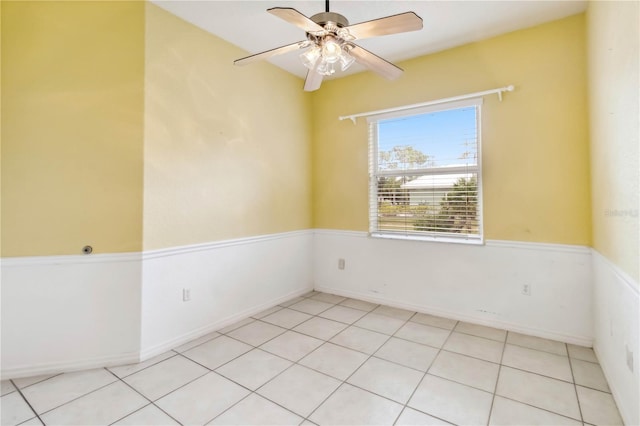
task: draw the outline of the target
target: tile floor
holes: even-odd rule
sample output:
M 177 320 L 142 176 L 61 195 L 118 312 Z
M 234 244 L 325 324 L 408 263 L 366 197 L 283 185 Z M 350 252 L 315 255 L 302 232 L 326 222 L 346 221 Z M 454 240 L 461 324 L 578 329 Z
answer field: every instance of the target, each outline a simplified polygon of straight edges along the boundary
M 323 293 L 312 292 L 139 364 L 54 375 L 2 381 L 1 425 L 99 425 L 224 425 L 252 424 L 257 425 L 367 425 L 371 424 L 422 425 L 460 424 L 469 425 L 609 425 L 623 424 L 593 350 L 586 348 Z

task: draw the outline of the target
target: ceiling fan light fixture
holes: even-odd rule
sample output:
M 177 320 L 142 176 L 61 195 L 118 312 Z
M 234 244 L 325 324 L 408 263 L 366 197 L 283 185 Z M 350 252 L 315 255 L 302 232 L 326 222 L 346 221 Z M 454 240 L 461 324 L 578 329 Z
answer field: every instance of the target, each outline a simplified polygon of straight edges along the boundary
M 320 74 L 322 75 L 329 76 L 334 74 L 335 72 L 334 62 L 329 62 L 323 59 L 322 59 L 315 71 Z
M 348 53 L 348 49 L 344 48 L 343 48 L 339 58 L 341 67 L 341 70 L 344 71 L 348 69 L 354 62 L 355 58 Z
M 320 58 L 322 54 L 322 49 L 316 45 L 306 51 L 300 55 L 301 60 L 304 66 L 313 71 L 317 62 Z
M 342 49 L 340 45 L 333 37 L 328 36 L 323 40 L 322 47 L 322 56 L 323 60 L 329 63 L 334 63 L 339 61 L 342 53 Z

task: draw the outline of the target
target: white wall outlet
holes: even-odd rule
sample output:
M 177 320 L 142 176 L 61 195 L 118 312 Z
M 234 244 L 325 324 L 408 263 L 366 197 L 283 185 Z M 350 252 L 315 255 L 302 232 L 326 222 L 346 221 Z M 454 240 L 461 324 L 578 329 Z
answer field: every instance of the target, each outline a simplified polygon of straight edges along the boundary
M 184 302 L 192 300 L 191 299 L 191 289 L 189 288 L 183 288 L 182 297 Z
M 344 270 L 345 268 L 345 259 L 340 258 L 339 260 L 338 258 L 338 267 L 340 270 Z
M 522 294 L 527 296 L 531 296 L 531 284 L 526 283 L 522 285 Z
M 630 350 L 629 345 L 626 345 L 626 359 L 627 365 L 630 371 L 633 372 L 634 370 L 634 354 L 632 350 Z

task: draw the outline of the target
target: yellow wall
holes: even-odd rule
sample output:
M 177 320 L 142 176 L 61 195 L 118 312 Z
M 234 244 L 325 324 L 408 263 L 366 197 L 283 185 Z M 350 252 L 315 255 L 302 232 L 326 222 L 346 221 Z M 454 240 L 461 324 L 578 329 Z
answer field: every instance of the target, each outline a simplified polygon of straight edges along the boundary
M 310 172 L 311 120 L 309 95 L 302 91 L 301 80 L 267 63 L 258 63 L 242 68 L 232 66 L 233 60 L 248 54 L 151 4 L 147 4 L 146 29 L 145 106 L 144 241 L 145 250 L 302 229 L 311 227 L 311 176 Z
M 485 238 L 493 239 L 589 245 L 590 241 L 590 199 L 584 14 L 401 63 L 405 71 L 404 77 L 392 83 L 368 72 L 324 83 L 313 99 L 314 127 L 313 163 L 314 227 L 364 231 L 368 229 L 367 125 L 363 118 L 355 127 L 350 121 L 338 121 L 337 116 L 416 103 L 514 84 L 517 91 L 505 95 L 505 100 L 500 104 L 496 96 L 486 97 L 483 109 L 483 173 Z
M 96 253 L 138 251 L 142 243 L 142 158 L 144 51 L 144 4 L 139 2 L 2 2 L 2 257 L 19 256 L 80 254 L 83 245 L 92 244 Z
M 639 157 L 640 135 L 640 105 L 639 90 L 640 32 L 638 21 L 640 14 L 640 2 L 590 2 L 588 14 L 589 77 L 591 149 L 593 232 L 593 247 L 636 280 L 640 281 L 639 261 L 640 257 L 639 247 L 640 171 Z

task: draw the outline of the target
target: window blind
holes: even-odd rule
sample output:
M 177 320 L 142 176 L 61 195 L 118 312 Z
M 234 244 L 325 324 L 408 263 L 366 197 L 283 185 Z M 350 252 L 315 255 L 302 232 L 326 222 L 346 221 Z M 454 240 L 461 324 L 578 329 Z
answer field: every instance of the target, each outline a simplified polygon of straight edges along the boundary
M 416 110 L 397 112 L 369 117 L 369 163 L 370 177 L 369 212 L 370 232 L 373 236 L 405 238 L 454 240 L 476 242 L 482 242 L 480 126 L 480 112 L 482 99 L 478 98 L 422 108 Z

